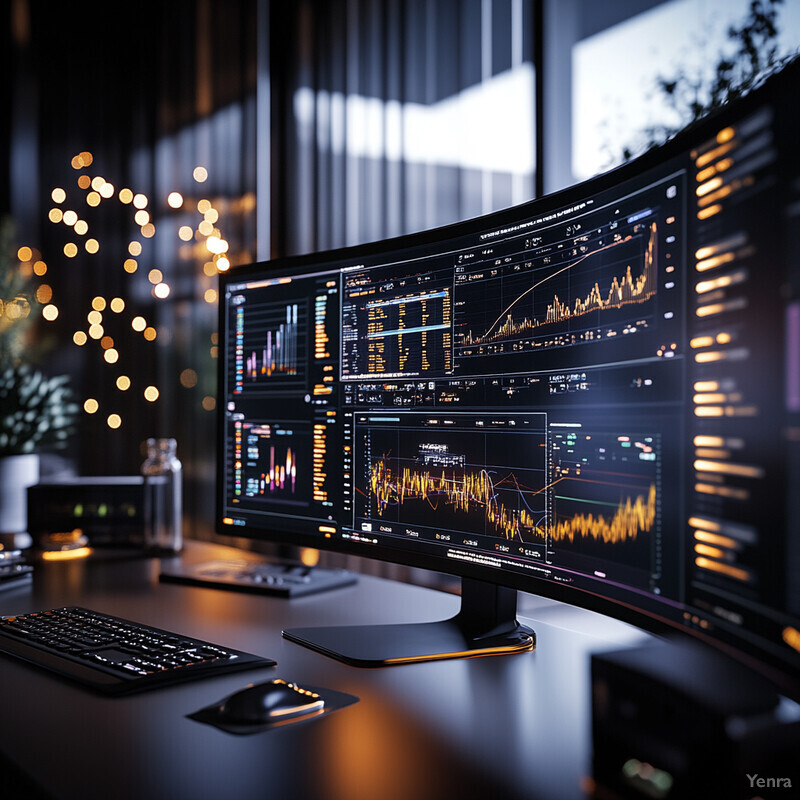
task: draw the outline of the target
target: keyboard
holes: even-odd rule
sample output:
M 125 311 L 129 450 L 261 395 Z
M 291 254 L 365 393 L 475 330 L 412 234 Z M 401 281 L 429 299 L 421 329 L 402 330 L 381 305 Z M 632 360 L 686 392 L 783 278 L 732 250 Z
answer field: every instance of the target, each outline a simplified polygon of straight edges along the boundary
M 20 615 L 0 617 L 0 653 L 21 659 L 107 694 L 125 694 L 174 683 L 258 667 L 275 666 L 274 660 L 79 607 L 64 607 Z

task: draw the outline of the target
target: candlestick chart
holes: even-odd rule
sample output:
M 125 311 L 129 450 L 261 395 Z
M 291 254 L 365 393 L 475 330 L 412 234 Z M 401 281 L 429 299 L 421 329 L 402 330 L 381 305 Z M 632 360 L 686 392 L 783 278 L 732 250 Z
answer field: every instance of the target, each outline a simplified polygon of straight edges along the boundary
M 276 503 L 289 503 L 302 501 L 308 491 L 306 486 L 310 472 L 309 465 L 303 461 L 309 435 L 302 425 L 288 425 L 276 423 L 255 424 L 245 423 L 238 427 L 234 442 L 234 466 L 237 483 L 246 497 Z

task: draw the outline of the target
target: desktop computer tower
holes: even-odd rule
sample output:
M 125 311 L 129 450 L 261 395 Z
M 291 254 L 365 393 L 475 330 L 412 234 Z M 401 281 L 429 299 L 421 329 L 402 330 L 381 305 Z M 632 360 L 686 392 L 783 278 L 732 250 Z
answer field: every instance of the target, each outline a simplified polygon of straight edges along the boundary
M 592 695 L 593 773 L 597 800 L 676 800 L 719 798 L 734 800 L 779 796 L 778 789 L 787 789 L 786 798 L 800 785 L 800 769 L 796 758 L 800 741 L 800 721 L 795 704 L 782 699 L 767 681 L 716 651 L 680 639 L 592 656 Z

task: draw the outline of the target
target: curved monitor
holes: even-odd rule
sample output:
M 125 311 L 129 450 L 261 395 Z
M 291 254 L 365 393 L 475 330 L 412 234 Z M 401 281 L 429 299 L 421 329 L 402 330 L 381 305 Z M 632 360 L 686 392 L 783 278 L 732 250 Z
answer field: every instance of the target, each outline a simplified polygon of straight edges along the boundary
M 729 646 L 787 674 L 800 670 L 800 248 L 799 72 L 794 66 L 722 112 L 622 168 L 549 197 L 453 226 L 358 247 L 255 264 L 220 276 L 220 414 L 218 528 L 222 532 L 348 552 L 460 575 L 469 582 L 466 617 L 507 601 L 472 589 L 479 584 L 531 591 L 633 620 L 665 622 Z M 530 632 L 514 629 L 512 647 L 530 645 Z M 331 643 L 304 642 L 341 656 Z

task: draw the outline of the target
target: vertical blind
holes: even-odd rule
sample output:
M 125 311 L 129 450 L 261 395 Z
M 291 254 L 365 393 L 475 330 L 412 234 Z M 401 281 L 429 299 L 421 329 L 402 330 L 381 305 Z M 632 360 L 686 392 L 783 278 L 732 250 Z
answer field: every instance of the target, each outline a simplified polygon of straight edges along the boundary
M 273 228 L 272 254 L 303 252 L 358 243 L 450 223 L 532 198 L 535 182 L 534 2 L 528 0 L 333 0 L 323 3 L 302 0 L 296 4 L 273 3 L 270 20 L 271 70 L 274 115 L 283 123 L 272 131 L 278 153 L 275 202 L 281 205 L 279 224 Z

